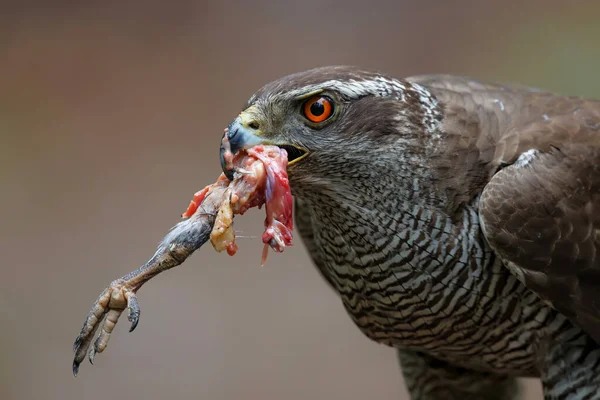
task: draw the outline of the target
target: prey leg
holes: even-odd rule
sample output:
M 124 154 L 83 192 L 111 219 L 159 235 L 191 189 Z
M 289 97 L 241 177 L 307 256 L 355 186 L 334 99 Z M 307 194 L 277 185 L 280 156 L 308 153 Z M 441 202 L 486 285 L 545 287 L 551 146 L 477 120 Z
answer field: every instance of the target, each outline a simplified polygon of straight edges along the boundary
M 94 304 L 74 344 L 75 357 L 73 363 L 73 374 L 77 375 L 79 367 L 89 349 L 89 359 L 92 364 L 97 353 L 101 353 L 106 348 L 112 331 L 123 311 L 127 308 L 129 313 L 128 319 L 131 323 L 130 332 L 134 330 L 139 323 L 140 309 L 137 299 L 136 293 L 144 283 L 161 272 L 179 265 L 196 250 L 202 246 L 208 240 L 215 221 L 216 214 L 223 201 L 229 199 L 228 189 L 224 187 L 215 187 L 206 197 L 199 208 L 190 218 L 183 221 L 174 226 L 166 236 L 151 259 L 140 268 L 114 281 L 103 291 Z M 98 329 L 100 332 L 94 341 Z

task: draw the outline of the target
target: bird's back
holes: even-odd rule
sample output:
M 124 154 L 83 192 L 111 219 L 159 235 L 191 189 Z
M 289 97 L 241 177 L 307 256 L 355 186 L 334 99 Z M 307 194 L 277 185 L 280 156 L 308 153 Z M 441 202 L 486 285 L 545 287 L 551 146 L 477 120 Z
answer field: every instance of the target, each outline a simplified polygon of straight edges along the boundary
M 554 147 L 563 148 L 573 145 L 600 147 L 600 101 L 578 97 L 562 96 L 532 88 L 515 85 L 504 85 L 480 82 L 469 78 L 446 75 L 426 75 L 407 78 L 409 82 L 423 85 L 435 96 L 443 108 L 444 118 L 441 131 L 445 139 L 441 148 L 432 157 L 437 163 L 438 180 L 446 185 L 445 189 L 455 193 L 456 199 L 448 206 L 453 209 L 477 196 L 495 173 L 504 166 L 512 164 L 523 154 L 532 149 L 547 151 Z

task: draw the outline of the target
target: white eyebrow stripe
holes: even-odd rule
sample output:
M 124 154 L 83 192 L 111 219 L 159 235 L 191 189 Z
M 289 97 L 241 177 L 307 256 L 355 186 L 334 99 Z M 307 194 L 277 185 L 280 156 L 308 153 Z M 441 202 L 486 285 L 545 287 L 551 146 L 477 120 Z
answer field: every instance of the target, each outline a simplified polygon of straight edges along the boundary
M 356 99 L 365 96 L 371 95 L 381 97 L 395 97 L 403 101 L 405 100 L 404 94 L 406 87 L 403 83 L 399 81 L 378 76 L 371 79 L 360 80 L 352 79 L 343 81 L 337 80 L 329 80 L 318 84 L 310 85 L 283 93 L 286 97 L 295 98 L 314 91 L 323 90 L 333 90 L 350 99 Z

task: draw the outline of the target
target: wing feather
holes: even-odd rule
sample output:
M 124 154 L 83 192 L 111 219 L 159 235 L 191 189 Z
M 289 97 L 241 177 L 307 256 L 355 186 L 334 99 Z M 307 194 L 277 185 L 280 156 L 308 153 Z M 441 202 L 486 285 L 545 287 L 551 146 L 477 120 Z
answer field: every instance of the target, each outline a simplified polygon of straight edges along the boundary
M 497 172 L 484 189 L 480 201 L 480 217 L 484 234 L 488 242 L 509 268 L 532 290 L 600 342 L 600 131 L 587 143 L 565 143 L 560 147 L 553 146 L 547 151 L 533 150 L 524 154 L 513 164 Z

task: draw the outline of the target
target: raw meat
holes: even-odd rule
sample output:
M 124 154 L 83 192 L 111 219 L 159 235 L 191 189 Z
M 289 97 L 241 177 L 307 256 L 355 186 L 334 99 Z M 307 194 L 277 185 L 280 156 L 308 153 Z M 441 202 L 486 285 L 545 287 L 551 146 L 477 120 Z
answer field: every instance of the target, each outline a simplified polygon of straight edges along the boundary
M 229 181 L 223 173 L 215 183 L 206 187 L 195 194 L 183 217 L 189 217 L 197 212 L 201 212 L 202 203 L 215 187 L 227 187 L 222 200 L 210 237 L 213 246 L 218 252 L 226 250 L 229 255 L 234 255 L 237 249 L 233 227 L 233 214 L 243 214 L 249 209 L 255 207 L 261 208 L 264 203 L 266 209 L 265 230 L 262 236 L 262 240 L 265 244 L 262 255 L 262 265 L 266 262 L 269 246 L 278 252 L 282 252 L 284 248 L 291 245 L 293 224 L 292 209 L 293 202 L 286 169 L 287 165 L 287 151 L 276 146 L 267 146 L 259 145 L 230 156 L 230 161 L 235 170 L 233 181 Z

